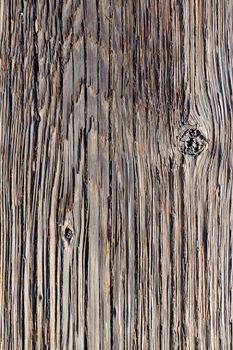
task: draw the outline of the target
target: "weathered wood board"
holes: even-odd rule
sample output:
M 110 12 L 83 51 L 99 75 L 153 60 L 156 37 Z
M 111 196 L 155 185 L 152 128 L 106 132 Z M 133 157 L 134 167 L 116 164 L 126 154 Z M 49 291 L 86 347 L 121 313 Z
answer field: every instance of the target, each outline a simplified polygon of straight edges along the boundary
M 232 119 L 232 34 L 233 0 L 33 0 L 0 0 L 0 349 L 124 349 L 157 350 L 184 349 L 233 350 L 232 193 L 233 138 Z

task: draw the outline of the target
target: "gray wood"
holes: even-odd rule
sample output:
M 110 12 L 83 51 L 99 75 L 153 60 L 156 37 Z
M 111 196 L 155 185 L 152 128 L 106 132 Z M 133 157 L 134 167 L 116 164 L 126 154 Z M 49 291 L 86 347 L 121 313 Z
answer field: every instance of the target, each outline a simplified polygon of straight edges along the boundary
M 0 0 L 0 349 L 165 349 L 233 349 L 232 196 L 232 0 L 126 0 L 92 0 L 36 1 Z

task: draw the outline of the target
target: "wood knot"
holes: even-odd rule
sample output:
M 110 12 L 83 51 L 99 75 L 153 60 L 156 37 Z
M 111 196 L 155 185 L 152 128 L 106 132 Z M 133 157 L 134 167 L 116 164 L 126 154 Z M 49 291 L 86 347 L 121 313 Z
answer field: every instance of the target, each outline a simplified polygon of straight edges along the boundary
M 64 237 L 67 242 L 70 243 L 71 239 L 72 241 L 73 235 L 73 231 L 70 229 L 72 228 L 66 227 L 64 233 Z
M 178 148 L 181 153 L 186 154 L 194 156 L 199 155 L 205 148 L 207 144 L 207 139 L 197 127 L 188 127 L 178 135 Z

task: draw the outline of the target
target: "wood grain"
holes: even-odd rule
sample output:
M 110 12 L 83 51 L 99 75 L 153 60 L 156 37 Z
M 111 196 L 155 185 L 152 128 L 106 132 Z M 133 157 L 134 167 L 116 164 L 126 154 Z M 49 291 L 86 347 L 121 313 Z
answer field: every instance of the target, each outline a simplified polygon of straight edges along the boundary
M 184 349 L 229 350 L 233 348 L 232 193 L 232 105 L 232 0 L 226 0 L 94 0 L 34 1 L 0 0 L 0 349 L 165 349 Z

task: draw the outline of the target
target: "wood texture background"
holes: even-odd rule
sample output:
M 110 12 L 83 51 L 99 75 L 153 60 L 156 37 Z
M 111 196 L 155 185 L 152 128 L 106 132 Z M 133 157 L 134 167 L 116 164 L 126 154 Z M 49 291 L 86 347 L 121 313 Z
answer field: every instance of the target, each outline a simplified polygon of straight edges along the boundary
M 146 349 L 197 349 L 233 350 L 232 193 L 232 22 L 233 0 L 37 0 L 0 0 L 0 349 Z M 178 151 L 177 136 L 190 125 L 196 126 L 207 141 L 205 149 L 196 157 Z

